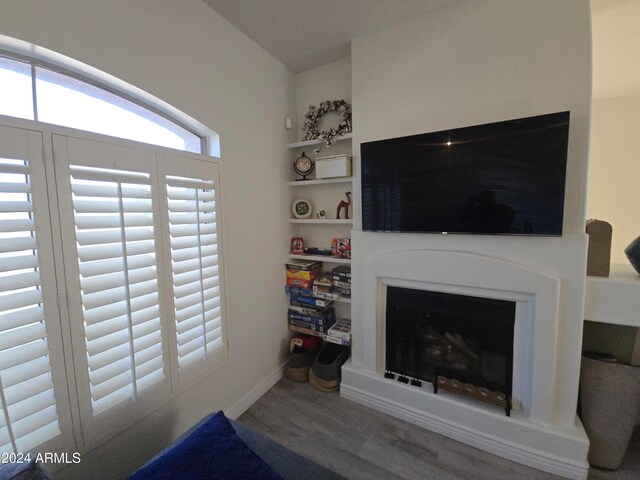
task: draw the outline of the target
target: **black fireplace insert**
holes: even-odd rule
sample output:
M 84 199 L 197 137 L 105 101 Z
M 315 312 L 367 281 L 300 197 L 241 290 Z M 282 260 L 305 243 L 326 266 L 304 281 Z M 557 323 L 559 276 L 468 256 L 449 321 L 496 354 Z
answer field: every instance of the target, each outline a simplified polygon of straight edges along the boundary
M 516 303 L 511 301 L 388 286 L 386 312 L 386 377 L 418 386 L 424 381 L 432 382 L 436 394 L 440 388 L 504 407 L 506 415 L 510 415 L 512 388 L 514 328 Z

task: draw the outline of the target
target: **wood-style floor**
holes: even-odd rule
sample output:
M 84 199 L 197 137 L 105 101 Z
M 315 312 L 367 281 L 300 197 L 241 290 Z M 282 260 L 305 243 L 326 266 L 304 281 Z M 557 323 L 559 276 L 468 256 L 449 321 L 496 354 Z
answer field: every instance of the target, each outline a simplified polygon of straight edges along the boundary
M 306 383 L 296 383 L 283 378 L 240 417 L 239 421 L 304 456 L 349 479 L 375 480 L 420 479 L 444 480 L 463 479 L 474 480 L 559 479 L 559 477 L 526 467 L 476 449 L 342 398 L 336 393 L 321 393 Z M 636 435 L 622 470 L 615 472 L 591 471 L 589 479 L 624 480 L 640 480 L 640 435 Z

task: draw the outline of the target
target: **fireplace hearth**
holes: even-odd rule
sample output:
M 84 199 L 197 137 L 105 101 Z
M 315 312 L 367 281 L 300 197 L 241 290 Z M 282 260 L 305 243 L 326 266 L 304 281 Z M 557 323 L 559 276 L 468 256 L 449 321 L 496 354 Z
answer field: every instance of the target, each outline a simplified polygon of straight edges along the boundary
M 397 287 L 387 285 L 385 334 L 385 377 L 420 387 L 423 381 L 432 383 L 436 394 L 440 388 L 502 407 L 508 417 L 512 408 L 511 403 L 513 368 L 514 334 L 516 303 L 511 301 Z
M 352 267 L 359 281 L 352 297 L 352 324 L 354 339 L 351 359 L 342 367 L 341 396 L 475 447 L 557 475 L 583 480 L 588 472 L 587 454 L 589 443 L 576 414 L 584 297 L 582 259 L 587 257 L 585 235 L 569 235 L 558 238 L 520 240 L 504 237 L 471 238 L 461 235 L 420 236 L 371 234 L 353 230 L 352 241 L 359 246 Z M 458 333 L 470 348 L 475 349 L 474 339 L 481 344 L 481 351 L 502 352 L 505 364 L 504 387 L 498 388 L 464 380 L 461 370 L 442 376 L 493 391 L 506 391 L 511 381 L 512 416 L 505 417 L 503 408 L 439 388 L 436 395 L 433 391 L 433 374 L 423 362 L 414 360 L 424 352 L 425 338 L 412 333 L 416 323 L 427 334 L 427 323 L 440 335 Z M 442 293 L 471 298 L 470 302 L 490 300 L 504 301 L 509 306 L 509 319 L 501 320 L 500 308 L 474 306 L 448 309 L 448 317 L 460 322 L 464 328 L 443 327 L 436 322 L 439 317 L 446 317 L 440 308 L 433 308 L 430 317 L 416 315 L 416 320 L 405 322 L 405 340 L 392 342 L 405 359 L 400 361 L 387 352 L 387 305 L 395 287 L 438 295 Z M 512 351 L 511 355 L 493 346 L 495 333 L 503 326 L 510 331 L 513 321 L 513 340 L 502 340 Z M 407 377 L 407 385 L 385 378 L 385 372 Z M 407 294 L 399 308 L 422 302 Z M 481 380 L 496 383 L 492 373 L 481 375 Z M 457 297 L 441 296 L 441 305 Z M 423 383 L 421 388 L 410 385 L 412 379 Z

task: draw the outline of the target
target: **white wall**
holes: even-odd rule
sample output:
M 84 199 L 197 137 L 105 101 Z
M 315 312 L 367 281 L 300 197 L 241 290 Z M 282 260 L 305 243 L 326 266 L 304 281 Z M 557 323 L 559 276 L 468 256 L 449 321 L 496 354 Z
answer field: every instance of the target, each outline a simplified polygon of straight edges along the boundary
M 632 96 L 593 100 L 587 207 L 587 218 L 599 219 L 611 223 L 613 230 L 611 262 L 629 264 L 623 250 L 631 241 L 640 235 L 640 215 L 638 215 L 638 205 L 640 201 L 640 190 L 637 183 L 640 178 L 640 147 L 638 143 L 640 136 L 640 95 Z
M 353 263 L 354 286 L 352 304 L 354 343 L 352 353 L 354 369 L 367 365 L 365 352 L 372 347 L 358 342 L 374 320 L 363 316 L 364 304 L 375 300 L 363 296 L 360 284 L 367 262 L 393 251 L 452 250 L 491 256 L 526 265 L 559 280 L 559 308 L 555 325 L 535 325 L 556 339 L 545 347 L 554 358 L 555 366 L 546 386 L 555 393 L 549 417 L 550 430 L 557 440 L 563 437 L 562 429 L 573 429 L 566 442 L 572 453 L 565 458 L 569 469 L 577 466 L 575 472 L 586 472 L 585 432 L 575 428 L 583 316 L 586 240 L 584 230 L 591 91 L 591 53 L 589 4 L 587 0 L 560 2 L 549 0 L 486 0 L 481 2 L 465 1 L 438 10 L 429 15 L 352 41 L 352 85 L 355 165 L 357 179 L 359 143 L 363 142 L 560 111 L 571 110 L 571 115 L 563 237 L 559 239 L 415 234 L 395 234 L 354 232 Z M 528 444 L 524 430 L 515 440 L 523 449 L 548 450 L 548 446 Z M 360 212 L 356 211 L 356 230 L 361 226 Z M 451 265 L 451 269 L 464 269 L 463 265 Z M 555 453 L 547 451 L 544 455 L 553 457 Z M 491 278 L 487 278 L 487 286 L 493 285 Z
M 283 360 L 287 335 L 284 294 L 282 290 L 282 266 L 288 252 L 288 193 L 282 186 L 287 179 L 280 163 L 288 155 L 284 144 L 289 140 L 282 121 L 286 115 L 295 115 L 293 74 L 199 0 L 5 0 L 0 5 L 0 34 L 23 40 L 73 58 L 113 75 L 169 103 L 220 134 L 222 157 L 223 195 L 230 358 L 202 382 L 95 451 L 84 456 L 81 464 L 59 472 L 58 478 L 123 478 L 179 433 L 209 412 L 234 406 L 279 368 Z
M 296 92 L 296 114 L 297 126 L 293 124 L 297 135 L 293 141 L 300 141 L 303 136 L 301 129 L 304 123 L 304 116 L 307 112 L 310 104 L 316 106 L 326 100 L 338 100 L 343 99 L 351 103 L 351 58 L 345 58 L 319 67 L 296 74 L 295 78 Z M 333 119 L 327 114 L 328 126 L 337 126 L 337 116 Z M 322 119 L 318 125 L 322 126 Z
M 564 233 L 584 232 L 584 218 L 591 75 L 588 1 L 556 2 L 550 0 L 514 2 L 502 0 L 465 2 L 437 10 L 434 14 L 355 40 L 352 44 L 352 81 L 354 110 L 354 134 L 359 142 L 420 133 L 571 109 L 571 129 Z

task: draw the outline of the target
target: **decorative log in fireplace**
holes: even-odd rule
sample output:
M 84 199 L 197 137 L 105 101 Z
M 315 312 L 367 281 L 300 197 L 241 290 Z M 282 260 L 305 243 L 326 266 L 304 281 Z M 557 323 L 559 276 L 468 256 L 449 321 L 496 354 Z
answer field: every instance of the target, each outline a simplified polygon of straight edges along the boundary
M 419 386 L 425 381 L 433 383 L 435 393 L 442 389 L 462 394 L 475 399 L 503 407 L 510 416 L 511 406 L 513 363 L 513 348 L 515 317 L 515 302 L 453 294 L 388 286 L 386 312 L 386 378 L 396 378 L 401 382 Z

